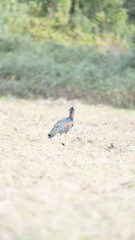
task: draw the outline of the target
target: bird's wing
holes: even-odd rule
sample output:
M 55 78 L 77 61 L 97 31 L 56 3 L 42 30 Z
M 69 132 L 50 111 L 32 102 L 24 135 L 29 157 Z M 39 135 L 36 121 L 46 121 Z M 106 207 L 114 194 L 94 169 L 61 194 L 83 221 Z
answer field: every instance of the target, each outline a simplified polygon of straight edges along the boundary
M 54 128 L 59 130 L 60 131 L 64 129 L 64 128 L 68 128 L 72 127 L 73 123 L 73 121 L 72 120 L 68 118 L 65 118 L 57 122 L 54 126 Z

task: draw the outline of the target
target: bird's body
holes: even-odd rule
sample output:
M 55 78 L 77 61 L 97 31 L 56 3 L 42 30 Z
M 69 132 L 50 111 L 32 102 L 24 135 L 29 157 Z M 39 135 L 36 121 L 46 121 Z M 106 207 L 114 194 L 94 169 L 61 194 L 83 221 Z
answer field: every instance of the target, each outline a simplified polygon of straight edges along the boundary
M 53 128 L 48 135 L 48 138 L 52 138 L 53 137 L 58 133 L 60 133 L 60 135 L 64 133 L 66 134 L 73 126 L 74 109 L 73 107 L 69 109 L 69 117 L 63 119 L 59 121 L 55 124 Z

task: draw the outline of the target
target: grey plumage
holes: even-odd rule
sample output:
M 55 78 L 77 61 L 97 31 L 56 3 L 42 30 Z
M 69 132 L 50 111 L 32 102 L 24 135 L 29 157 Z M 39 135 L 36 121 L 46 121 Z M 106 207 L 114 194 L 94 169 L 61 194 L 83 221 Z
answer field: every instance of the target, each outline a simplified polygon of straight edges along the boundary
M 69 117 L 63 119 L 59 121 L 55 124 L 53 128 L 50 132 L 49 134 L 48 132 L 48 138 L 52 138 L 53 137 L 58 133 L 60 133 L 60 135 L 64 133 L 67 133 L 73 126 L 74 110 L 74 109 L 72 106 L 69 110 Z

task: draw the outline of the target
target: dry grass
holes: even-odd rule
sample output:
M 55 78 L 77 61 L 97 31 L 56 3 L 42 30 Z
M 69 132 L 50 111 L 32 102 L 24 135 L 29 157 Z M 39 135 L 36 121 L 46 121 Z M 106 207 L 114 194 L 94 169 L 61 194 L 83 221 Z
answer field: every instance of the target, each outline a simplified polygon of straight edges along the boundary
M 1 131 L 0 146 L 0 240 L 109 240 L 135 240 L 135 128 L 135 114 L 131 112 L 123 112 L 109 107 L 101 106 L 96 107 L 84 105 L 76 101 L 72 102 L 67 102 L 64 100 L 60 100 L 53 103 L 50 101 L 40 101 L 30 102 L 22 100 L 1 100 L 0 115 L 0 127 Z M 61 118 L 67 116 L 68 110 L 72 104 L 75 108 L 75 123 L 74 127 L 68 135 L 68 140 L 64 146 L 61 145 L 57 136 L 51 140 L 47 138 L 47 134 L 55 122 Z

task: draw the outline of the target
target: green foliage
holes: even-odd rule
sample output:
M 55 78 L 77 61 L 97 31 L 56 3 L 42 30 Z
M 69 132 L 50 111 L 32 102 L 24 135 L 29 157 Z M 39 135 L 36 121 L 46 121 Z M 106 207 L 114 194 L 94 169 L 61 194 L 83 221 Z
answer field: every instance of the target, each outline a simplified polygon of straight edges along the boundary
M 102 54 L 95 50 L 91 47 L 86 45 L 84 46 L 73 46 L 67 47 L 52 41 L 44 43 L 34 41 L 23 38 L 24 39 L 7 39 L 1 39 L 0 44 L 0 49 L 1 53 L 0 58 L 0 94 L 3 95 L 10 94 L 23 97 L 28 97 L 32 98 L 39 97 L 43 97 L 47 98 L 50 97 L 57 98 L 62 96 L 70 99 L 75 98 L 80 98 L 85 100 L 90 103 L 97 103 L 99 102 L 108 103 L 118 107 L 135 107 L 135 51 L 134 49 L 130 52 L 117 56 L 109 52 Z
M 128 1 L 130 0 L 124 0 L 124 2 L 123 6 L 127 9 L 128 19 L 129 21 L 135 23 L 135 1 L 133 0 Z
M 105 1 L 107 0 L 93 0 L 89 1 L 83 0 L 74 0 L 75 7 L 74 8 L 74 14 L 71 14 L 71 6 L 73 0 L 17 0 L 11 1 L 7 0 L 5 1 L 1 1 L 0 6 L 0 34 L 21 35 L 19 34 L 27 35 L 42 40 L 54 39 L 60 42 L 66 43 L 70 44 L 73 40 L 80 44 L 89 44 L 95 46 L 99 44 L 98 38 L 103 39 L 108 44 L 107 38 L 113 35 L 112 41 L 110 44 L 114 43 L 120 46 L 124 47 L 131 43 L 132 37 L 134 33 L 134 30 L 132 22 L 129 23 L 128 18 L 126 6 L 124 0 L 119 1 L 117 0 Z
M 11 94 L 23 97 L 55 97 L 63 96 L 69 98 L 82 98 L 89 102 L 103 102 L 111 104 L 121 107 L 135 107 L 135 59 L 134 50 L 130 50 L 130 48 L 134 49 L 135 40 L 134 19 L 134 0 L 129 1 L 125 0 L 89 0 L 14 0 L 0 0 L 0 94 Z M 113 50 L 116 54 L 112 54 Z

